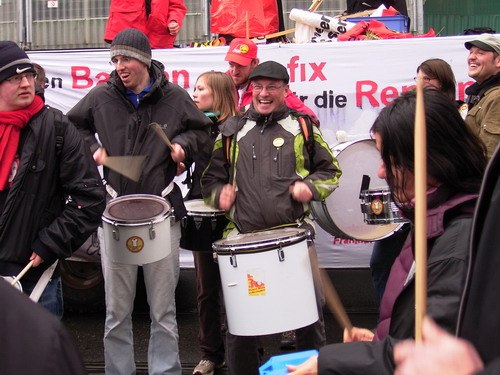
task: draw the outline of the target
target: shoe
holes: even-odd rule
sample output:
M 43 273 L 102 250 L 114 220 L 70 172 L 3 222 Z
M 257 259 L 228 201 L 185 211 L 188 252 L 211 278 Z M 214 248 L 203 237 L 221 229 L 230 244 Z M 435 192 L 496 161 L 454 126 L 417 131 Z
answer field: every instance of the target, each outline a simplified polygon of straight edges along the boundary
M 294 330 L 292 331 L 286 331 L 282 333 L 282 335 L 280 345 L 280 349 L 283 350 L 294 350 L 296 347 L 296 335 Z
M 202 359 L 193 371 L 193 375 L 213 375 L 216 368 L 217 369 L 223 367 L 225 363 L 223 362 L 222 364 L 218 365 L 211 361 L 210 360 Z

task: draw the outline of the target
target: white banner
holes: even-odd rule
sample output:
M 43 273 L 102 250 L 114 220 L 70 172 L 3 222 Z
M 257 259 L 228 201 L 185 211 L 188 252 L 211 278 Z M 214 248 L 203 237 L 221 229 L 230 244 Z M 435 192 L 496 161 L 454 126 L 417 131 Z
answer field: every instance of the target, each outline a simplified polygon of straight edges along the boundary
M 349 134 L 367 134 L 380 110 L 400 94 L 414 87 L 417 66 L 428 58 L 441 58 L 451 65 L 456 77 L 458 98 L 463 100 L 465 87 L 473 83 L 467 75 L 466 60 L 468 53 L 464 46 L 464 41 L 471 40 L 470 36 L 436 38 L 358 41 L 315 44 L 280 44 L 258 45 L 260 61 L 275 60 L 286 66 L 289 72 L 291 88 L 305 103 L 317 113 L 324 136 L 332 146 L 337 143 L 334 135 L 339 129 Z M 76 51 L 38 51 L 29 53 L 31 59 L 46 68 L 49 83 L 45 95 L 47 103 L 66 112 L 95 85 L 105 83 L 113 68 L 109 63 L 109 50 L 80 50 Z M 162 62 L 170 80 L 184 88 L 191 94 L 197 77 L 203 72 L 210 70 L 226 71 L 229 65 L 224 59 L 228 47 L 203 47 L 153 51 L 153 58 Z M 319 256 L 322 266 L 339 267 L 367 267 L 372 244 L 338 239 L 326 233 L 319 233 L 317 241 Z M 351 249 L 353 257 L 348 256 Z
M 458 98 L 463 100 L 465 88 L 473 82 L 467 75 L 466 59 L 468 52 L 463 45 L 465 41 L 470 40 L 470 36 L 433 38 L 359 41 L 315 44 L 279 44 L 259 45 L 259 57 L 261 61 L 272 60 L 278 61 L 287 67 L 291 78 L 290 83 L 292 89 L 311 108 L 316 112 L 321 122 L 321 128 L 330 144 L 336 143 L 335 132 L 340 129 L 350 134 L 367 134 L 379 111 L 401 93 L 413 87 L 417 65 L 429 58 L 441 58 L 451 65 L 456 77 Z M 112 69 L 108 50 L 77 50 L 73 51 L 38 51 L 29 53 L 31 59 L 46 68 L 49 85 L 46 91 L 46 102 L 66 112 L 95 85 L 105 83 Z M 203 47 L 153 51 L 153 58 L 163 62 L 168 78 L 191 93 L 197 77 L 203 72 L 209 70 L 227 71 L 228 65 L 224 58 L 228 47 Z

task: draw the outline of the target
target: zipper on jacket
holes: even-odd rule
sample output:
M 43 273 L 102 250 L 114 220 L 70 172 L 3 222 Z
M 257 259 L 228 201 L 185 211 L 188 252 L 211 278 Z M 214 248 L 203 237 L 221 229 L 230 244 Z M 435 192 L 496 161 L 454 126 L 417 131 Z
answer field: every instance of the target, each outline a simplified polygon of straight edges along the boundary
M 281 177 L 281 170 L 280 165 L 281 161 L 280 154 L 281 147 L 276 147 L 276 153 L 274 158 L 273 159 L 276 164 L 276 166 L 277 176 Z
M 257 158 L 255 150 L 255 144 L 252 144 L 252 175 L 255 176 L 255 165 Z

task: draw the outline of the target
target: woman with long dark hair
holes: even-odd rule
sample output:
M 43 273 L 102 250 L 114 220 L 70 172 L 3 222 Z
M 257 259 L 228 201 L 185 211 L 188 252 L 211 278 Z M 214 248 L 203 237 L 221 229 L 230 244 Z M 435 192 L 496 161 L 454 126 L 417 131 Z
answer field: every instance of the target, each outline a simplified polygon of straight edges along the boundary
M 424 95 L 427 136 L 427 226 L 426 230 L 428 243 L 427 276 L 427 314 L 443 328 L 450 332 L 455 330 L 468 264 L 468 248 L 474 208 L 487 161 L 485 148 L 480 140 L 468 128 L 450 100 L 440 92 L 433 90 L 425 90 Z M 407 92 L 381 111 L 371 130 L 381 157 L 378 176 L 387 180 L 393 199 L 411 222 L 411 230 L 398 257 L 392 267 L 380 307 L 379 321 L 375 333 L 361 328 L 354 328 L 349 343 L 329 345 L 321 349 L 319 357 L 312 358 L 304 365 L 292 368 L 294 374 L 329 374 L 338 373 L 361 374 L 391 374 L 394 370 L 393 345 L 399 340 L 413 337 L 415 321 L 413 224 L 415 193 L 414 134 L 414 120 L 416 104 L 416 92 Z

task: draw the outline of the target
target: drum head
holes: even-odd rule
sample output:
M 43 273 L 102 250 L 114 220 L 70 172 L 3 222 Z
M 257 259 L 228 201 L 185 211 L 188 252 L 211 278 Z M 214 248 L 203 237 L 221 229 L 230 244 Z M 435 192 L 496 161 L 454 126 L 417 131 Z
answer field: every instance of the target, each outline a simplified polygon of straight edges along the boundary
M 364 218 L 361 208 L 360 194 L 363 175 L 368 175 L 370 179 L 370 188 L 380 188 L 387 185 L 386 181 L 377 176 L 380 159 L 380 154 L 376 148 L 374 140 L 368 139 L 339 145 L 333 151 L 339 162 L 342 173 L 338 188 L 324 201 L 325 207 L 332 225 L 323 225 L 319 222 L 323 229 L 333 235 L 341 237 L 367 241 L 373 241 L 386 237 L 394 232 L 402 224 L 370 225 L 364 222 Z
M 216 209 L 208 205 L 201 199 L 195 199 L 189 200 L 184 202 L 188 215 L 196 216 L 197 214 L 200 216 L 209 216 L 217 214 L 223 215 L 225 211 Z
M 242 234 L 225 239 L 216 241 L 213 246 L 214 250 L 219 254 L 225 254 L 234 251 L 251 252 L 266 251 L 302 241 L 309 236 L 309 232 L 303 229 L 289 227 L 291 228 L 285 228 Z
M 116 198 L 109 202 L 103 214 L 103 217 L 114 222 L 127 224 L 140 223 L 151 221 L 155 222 L 163 219 L 170 214 L 170 207 L 166 200 L 160 197 L 152 195 L 147 195 L 135 194 Z

